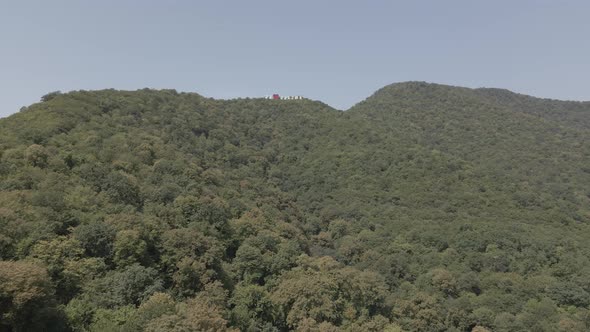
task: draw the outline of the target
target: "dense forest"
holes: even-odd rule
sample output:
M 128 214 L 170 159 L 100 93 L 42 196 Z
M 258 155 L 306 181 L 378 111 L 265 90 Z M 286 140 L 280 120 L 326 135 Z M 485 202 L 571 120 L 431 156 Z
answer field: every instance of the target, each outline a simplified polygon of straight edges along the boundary
M 0 119 L 0 331 L 467 331 L 589 331 L 590 323 L 590 102 L 569 102 L 535 98 L 497 89 L 471 89 L 416 82 L 389 85 L 345 112 L 316 101 L 251 99 L 219 100 L 168 90 L 53 92 L 8 118 Z

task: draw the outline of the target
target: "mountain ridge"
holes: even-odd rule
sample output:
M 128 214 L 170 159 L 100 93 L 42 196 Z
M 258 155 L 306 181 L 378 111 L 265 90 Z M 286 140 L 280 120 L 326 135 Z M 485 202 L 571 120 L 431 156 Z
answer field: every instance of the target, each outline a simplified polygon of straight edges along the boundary
M 579 104 L 585 107 L 590 105 L 590 101 L 582 100 L 571 100 L 536 96 L 515 92 L 508 89 L 491 87 L 487 87 L 471 88 L 458 85 L 443 84 L 424 81 L 402 81 L 389 84 L 377 90 L 370 96 L 364 99 L 368 99 L 381 91 L 405 86 L 442 87 L 452 89 L 457 89 L 467 91 L 481 92 L 483 96 L 490 95 L 496 95 L 500 94 L 505 96 L 509 96 L 513 98 L 530 98 L 541 101 L 575 104 Z M 188 92 L 178 91 L 174 89 L 155 89 L 147 88 L 132 90 L 117 90 L 110 88 L 105 89 L 91 90 L 74 90 L 62 93 L 58 91 L 46 94 L 43 98 L 46 96 L 61 95 L 82 92 L 99 92 L 117 91 L 125 93 L 131 93 L 139 91 L 170 91 L 178 94 L 195 95 L 199 97 L 222 101 L 227 101 L 241 99 L 250 99 L 261 100 L 267 98 L 261 97 L 239 97 L 226 99 L 220 98 L 207 97 L 196 92 Z M 325 104 L 333 109 L 332 106 L 320 100 L 314 100 Z M 343 111 L 351 110 L 356 104 L 355 104 Z M 5 115 L 5 118 L 15 114 Z M 362 102 L 361 100 L 357 104 Z M 27 107 L 23 107 L 25 110 Z

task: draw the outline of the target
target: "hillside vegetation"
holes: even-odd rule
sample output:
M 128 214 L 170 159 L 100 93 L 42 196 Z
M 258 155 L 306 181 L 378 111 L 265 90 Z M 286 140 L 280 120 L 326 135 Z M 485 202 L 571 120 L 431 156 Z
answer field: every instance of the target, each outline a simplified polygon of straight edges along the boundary
M 0 121 L 0 331 L 587 331 L 590 325 L 590 103 L 540 99 L 497 89 L 471 89 L 416 82 L 389 85 L 344 113 L 317 101 L 252 99 L 218 100 L 172 90 L 92 91 L 47 94 L 42 101 Z

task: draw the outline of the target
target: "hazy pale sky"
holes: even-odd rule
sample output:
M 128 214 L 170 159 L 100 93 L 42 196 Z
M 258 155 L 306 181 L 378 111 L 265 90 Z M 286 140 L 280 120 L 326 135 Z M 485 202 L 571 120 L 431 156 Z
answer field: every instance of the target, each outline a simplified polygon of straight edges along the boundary
M 300 95 L 321 100 L 339 109 L 346 109 L 365 98 L 384 85 L 400 81 L 417 80 L 472 87 L 497 87 L 542 97 L 590 101 L 590 1 L 546 1 L 542 0 L 500 1 L 370 1 L 317 0 L 279 1 L 123 1 L 51 1 L 1 0 L 0 5 L 0 117 L 16 112 L 23 106 L 38 101 L 43 94 L 54 90 L 169 88 L 220 98 L 264 96 L 275 92 L 288 95 Z

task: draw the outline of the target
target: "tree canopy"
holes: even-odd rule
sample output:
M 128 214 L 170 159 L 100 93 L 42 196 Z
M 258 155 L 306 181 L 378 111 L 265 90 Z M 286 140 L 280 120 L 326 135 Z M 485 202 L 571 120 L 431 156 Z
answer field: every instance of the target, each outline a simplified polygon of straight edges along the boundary
M 0 331 L 586 331 L 590 329 L 590 107 L 590 103 L 539 99 L 496 89 L 469 89 L 410 81 L 385 87 L 345 112 L 311 100 L 272 100 L 253 98 L 222 100 L 168 90 L 54 92 L 9 118 L 0 119 Z

